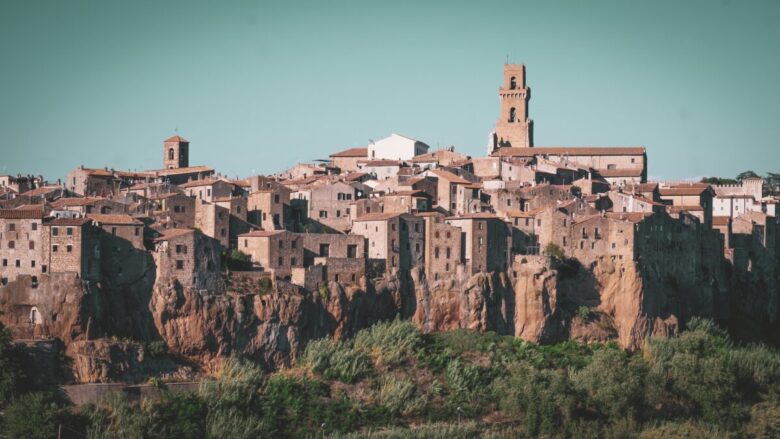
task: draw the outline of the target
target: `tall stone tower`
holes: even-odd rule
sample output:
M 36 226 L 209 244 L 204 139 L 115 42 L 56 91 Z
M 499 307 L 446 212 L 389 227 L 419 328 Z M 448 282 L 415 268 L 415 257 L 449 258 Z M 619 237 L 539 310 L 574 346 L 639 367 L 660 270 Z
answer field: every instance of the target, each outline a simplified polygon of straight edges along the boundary
M 492 145 L 492 149 L 504 147 L 532 147 L 532 120 L 528 119 L 528 101 L 530 97 L 530 89 L 526 87 L 525 74 L 525 66 L 521 64 L 505 64 L 503 84 L 499 89 L 500 107 L 500 114 L 497 121 Z
M 184 168 L 189 166 L 189 142 L 182 137 L 175 135 L 165 140 L 164 142 L 163 155 L 163 167 L 166 169 Z

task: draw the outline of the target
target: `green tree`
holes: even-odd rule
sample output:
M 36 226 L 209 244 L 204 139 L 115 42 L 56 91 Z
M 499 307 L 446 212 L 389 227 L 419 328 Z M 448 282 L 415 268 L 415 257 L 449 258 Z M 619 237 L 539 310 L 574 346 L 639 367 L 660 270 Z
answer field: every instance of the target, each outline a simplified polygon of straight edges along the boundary
M 761 178 L 758 174 L 751 170 L 747 170 L 742 172 L 737 175 L 736 179 L 740 181 L 750 178 Z
M 18 393 L 24 380 L 24 376 L 22 364 L 22 358 L 23 352 L 21 347 L 14 345 L 10 332 L 0 323 L 0 408 Z
M 61 411 L 50 395 L 37 392 L 23 395 L 14 400 L 6 409 L 0 425 L 0 436 L 4 439 L 15 439 L 19 438 L 32 439 L 49 439 L 56 437 Z

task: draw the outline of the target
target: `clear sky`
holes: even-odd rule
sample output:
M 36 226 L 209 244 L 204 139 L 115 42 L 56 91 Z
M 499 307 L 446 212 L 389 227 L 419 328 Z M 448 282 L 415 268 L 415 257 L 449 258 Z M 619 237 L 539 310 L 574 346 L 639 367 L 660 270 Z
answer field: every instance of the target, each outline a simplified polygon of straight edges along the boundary
M 643 1 L 326 1 L 294 1 L 0 0 L 0 173 L 41 173 L 54 180 L 79 165 L 144 170 L 161 166 L 163 139 L 177 132 L 191 141 L 191 164 L 207 164 L 231 176 L 271 172 L 397 132 L 423 140 L 433 147 L 451 145 L 468 154 L 482 156 L 498 110 L 497 90 L 505 60 L 525 63 L 532 96 L 529 112 L 535 123 L 535 144 L 540 146 L 643 145 L 648 149 L 650 177 L 680 178 L 707 175 L 733 176 L 744 169 L 780 172 L 780 1 L 663 0 Z

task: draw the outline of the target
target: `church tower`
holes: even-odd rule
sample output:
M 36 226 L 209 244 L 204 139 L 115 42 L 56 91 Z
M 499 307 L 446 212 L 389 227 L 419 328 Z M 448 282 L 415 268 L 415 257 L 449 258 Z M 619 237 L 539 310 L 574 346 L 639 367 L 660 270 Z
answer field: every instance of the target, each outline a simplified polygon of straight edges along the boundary
M 189 142 L 182 137 L 175 135 L 165 140 L 164 142 L 163 155 L 163 168 L 168 169 L 185 168 L 189 166 Z
M 503 85 L 499 88 L 500 114 L 497 121 L 492 145 L 494 149 L 504 147 L 532 147 L 532 120 L 528 119 L 528 101 L 530 97 L 530 90 L 526 87 L 525 74 L 525 66 L 521 64 L 505 64 Z

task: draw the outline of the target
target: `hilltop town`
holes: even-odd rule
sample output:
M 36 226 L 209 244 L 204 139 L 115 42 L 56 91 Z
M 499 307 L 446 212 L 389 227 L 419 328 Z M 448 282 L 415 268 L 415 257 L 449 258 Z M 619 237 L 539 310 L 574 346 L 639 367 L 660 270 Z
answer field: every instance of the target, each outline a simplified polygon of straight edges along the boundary
M 95 365 L 119 360 L 100 358 L 97 341 L 112 336 L 143 340 L 162 339 L 172 351 L 209 365 L 237 350 L 256 355 L 271 367 L 286 364 L 308 340 L 325 334 L 348 335 L 372 322 L 398 316 L 411 319 L 426 332 L 463 327 L 501 332 L 537 342 L 576 338 L 618 341 L 625 348 L 635 348 L 650 334 L 675 334 L 690 316 L 701 315 L 728 322 L 743 318 L 771 328 L 777 316 L 778 193 L 758 175 L 730 184 L 648 181 L 648 152 L 644 146 L 536 146 L 533 141 L 533 123 L 528 114 L 529 91 L 523 65 L 506 64 L 499 92 L 498 118 L 485 156 L 471 157 L 450 147 L 435 150 L 423 141 L 395 133 L 365 145 L 334 148 L 327 163 L 301 163 L 273 174 L 230 180 L 206 164 L 196 164 L 197 144 L 177 135 L 163 140 L 159 168 L 143 172 L 80 166 L 55 185 L 41 176 L 0 176 L 0 320 L 20 340 L 63 340 L 69 353 L 78 355 L 76 379 L 83 382 L 123 379 L 130 366 Z M 574 317 L 592 311 L 595 324 Z

